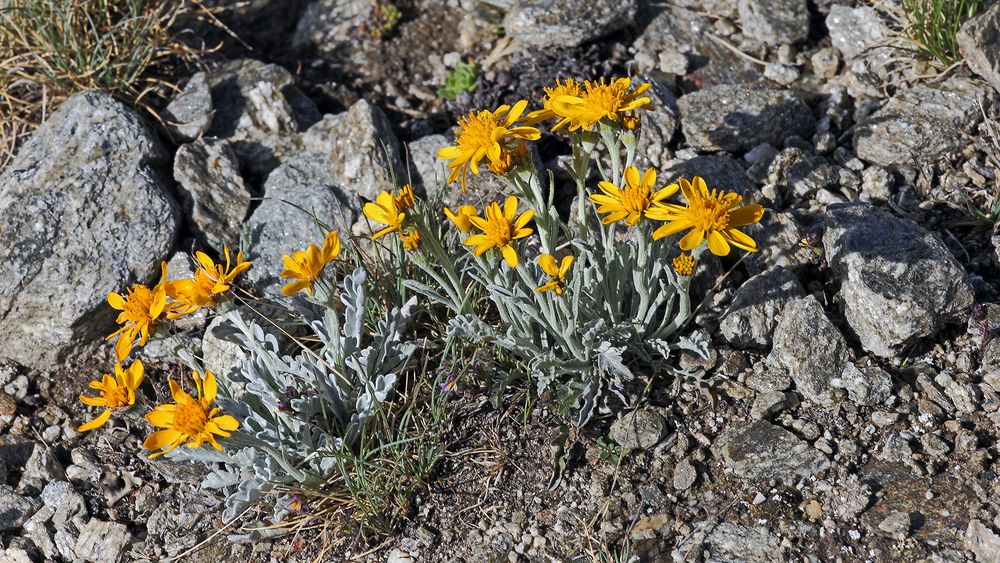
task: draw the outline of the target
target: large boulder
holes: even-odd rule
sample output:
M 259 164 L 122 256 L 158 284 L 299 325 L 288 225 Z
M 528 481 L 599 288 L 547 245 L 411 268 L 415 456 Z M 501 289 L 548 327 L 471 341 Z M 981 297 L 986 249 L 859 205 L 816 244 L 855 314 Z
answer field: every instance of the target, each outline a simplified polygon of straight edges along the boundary
M 30 138 L 0 177 L 0 274 L 0 354 L 29 366 L 42 367 L 62 360 L 79 346 L 94 343 L 113 330 L 114 311 L 105 303 L 109 291 L 120 292 L 134 282 L 155 282 L 159 276 L 161 260 L 165 260 L 173 249 L 177 226 L 176 203 L 165 190 L 158 175 L 167 158 L 162 148 L 136 112 L 103 93 L 87 92 L 70 98 Z
M 888 357 L 920 338 L 934 334 L 947 322 L 965 319 L 974 299 L 973 292 L 964 270 L 937 236 L 909 220 L 901 219 L 868 204 L 854 203 L 829 206 L 827 211 L 823 244 L 830 268 L 841 282 L 840 294 L 844 304 L 846 319 L 865 349 L 882 357 Z
M 507 35 L 528 45 L 539 47 L 574 47 L 599 38 L 631 25 L 637 9 L 637 0 L 521 0 L 513 6 L 504 19 L 504 25 Z
M 815 130 L 816 122 L 810 107 L 791 91 L 770 88 L 749 84 L 735 84 L 709 87 L 681 97 L 678 103 L 680 109 L 682 130 L 690 146 L 698 150 L 715 151 L 744 152 L 762 143 L 780 146 L 787 137 L 793 135 L 808 138 Z
M 218 248 L 225 244 L 236 249 L 243 222 L 250 208 L 251 196 L 240 173 L 238 160 L 228 141 L 206 137 L 180 147 L 175 156 L 174 167 L 174 177 L 178 182 L 184 207 L 192 222 L 210 244 Z
M 995 3 L 981 14 L 966 21 L 962 26 L 956 36 L 959 49 L 969 68 L 989 82 L 996 90 L 1000 91 L 1000 41 L 1000 3 Z

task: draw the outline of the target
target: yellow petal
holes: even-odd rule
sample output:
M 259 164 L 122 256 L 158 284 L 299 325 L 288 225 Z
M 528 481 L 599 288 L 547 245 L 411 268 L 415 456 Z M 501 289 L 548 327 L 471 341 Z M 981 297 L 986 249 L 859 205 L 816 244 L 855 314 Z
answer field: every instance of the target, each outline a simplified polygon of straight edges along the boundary
M 717 256 L 726 256 L 730 253 L 731 248 L 725 237 L 718 231 L 713 230 L 708 233 L 707 239 L 710 251 Z
M 105 424 L 109 419 L 112 413 L 111 409 L 106 409 L 101 415 L 90 421 L 81 425 L 77 428 L 77 432 L 86 432 L 97 428 Z
M 171 445 L 175 445 L 184 439 L 184 435 L 179 431 L 171 429 L 165 429 L 153 433 L 143 442 L 143 447 L 149 450 L 159 450 Z
M 510 245 L 506 245 L 501 248 L 502 254 L 508 266 L 513 269 L 518 265 L 518 256 L 514 248 Z
M 678 242 L 681 250 L 690 251 L 698 247 L 702 242 L 704 238 L 704 231 L 698 228 L 694 228 Z
M 209 370 L 205 370 L 202 390 L 203 392 L 202 399 L 209 404 L 214 403 L 217 393 L 217 383 L 216 378 L 213 372 Z
M 556 264 L 555 257 L 550 254 L 543 254 L 538 257 L 538 262 L 543 272 L 551 276 L 558 276 L 559 272 L 559 268 Z

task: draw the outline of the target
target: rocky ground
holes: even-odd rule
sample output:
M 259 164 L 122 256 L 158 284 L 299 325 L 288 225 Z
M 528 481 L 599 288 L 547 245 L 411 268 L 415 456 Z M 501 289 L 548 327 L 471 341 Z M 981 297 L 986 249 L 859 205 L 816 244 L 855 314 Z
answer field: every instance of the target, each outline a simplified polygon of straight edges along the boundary
M 97 92 L 76 95 L 51 116 L 0 175 L 0 353 L 8 359 L 0 367 L 0 561 L 296 561 L 358 559 L 377 561 L 1000 561 L 1000 497 L 995 464 L 1000 414 L 1000 231 L 969 216 L 966 204 L 985 205 L 1000 187 L 1000 125 L 995 121 L 1000 85 L 1000 5 L 995 4 L 958 35 L 966 64 L 938 73 L 899 42 L 896 4 L 792 0 L 678 0 L 669 4 L 636 0 L 399 1 L 401 20 L 379 36 L 369 0 L 253 0 L 228 8 L 220 17 L 242 40 L 217 31 L 224 48 L 180 81 L 184 88 L 162 109 L 169 126 L 155 125 L 121 103 Z M 274 291 L 281 253 L 314 241 L 312 220 L 282 202 L 356 222 L 361 202 L 389 186 L 393 170 L 403 171 L 429 195 L 443 194 L 435 151 L 449 141 L 450 127 L 463 112 L 537 94 L 558 75 L 588 78 L 632 73 L 652 83 L 656 110 L 644 116 L 640 155 L 666 179 L 699 174 L 713 185 L 750 193 L 770 210 L 753 234 L 763 249 L 740 263 L 708 264 L 696 327 L 715 343 L 712 360 L 681 359 L 711 384 L 658 380 L 632 414 L 605 413 L 573 440 L 565 480 L 548 491 L 558 421 L 543 398 L 532 411 L 495 409 L 476 385 L 461 389 L 445 460 L 413 502 L 411 518 L 384 542 L 361 543 L 354 531 L 280 536 L 267 542 L 241 525 L 223 526 L 219 496 L 200 487 L 205 468 L 146 458 L 140 451 L 144 429 L 120 421 L 82 436 L 74 430 L 88 414 L 76 395 L 111 362 L 108 346 L 97 346 L 113 320 L 104 297 L 136 280 L 154 280 L 161 259 L 182 272 L 195 241 L 232 245 L 251 236 L 251 281 L 260 292 Z M 207 366 L 223 373 L 232 360 L 201 317 L 144 351 L 157 384 L 184 373 L 169 353 L 177 343 L 202 349 Z M 447 102 L 437 95 L 450 68 L 469 60 L 481 66 L 476 90 Z M 568 148 L 554 135 L 539 142 L 541 161 L 552 167 Z

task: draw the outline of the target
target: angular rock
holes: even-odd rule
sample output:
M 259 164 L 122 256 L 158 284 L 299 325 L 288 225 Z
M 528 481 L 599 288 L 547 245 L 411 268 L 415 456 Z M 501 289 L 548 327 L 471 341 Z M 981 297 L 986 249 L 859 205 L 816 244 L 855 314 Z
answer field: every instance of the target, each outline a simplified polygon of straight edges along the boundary
M 785 176 L 788 188 L 797 199 L 804 200 L 823 190 L 837 189 L 840 179 L 838 167 L 823 157 L 816 156 L 806 158 L 791 165 L 788 169 Z
M 666 430 L 666 421 L 660 414 L 648 409 L 641 409 L 625 415 L 614 422 L 609 431 L 609 437 L 620 445 L 626 448 L 640 450 L 650 448 L 659 442 Z
M 40 495 L 41 500 L 45 506 L 53 511 L 53 521 L 58 525 L 71 520 L 80 515 L 86 515 L 87 512 L 84 499 L 80 494 L 76 492 L 72 484 L 66 481 L 52 481 L 46 484 Z
M 207 75 L 214 112 L 207 135 L 229 140 L 241 163 L 252 175 L 263 176 L 275 168 L 286 156 L 299 150 L 296 134 L 307 129 L 321 117 L 314 103 L 297 88 L 293 76 L 283 67 L 251 59 L 240 59 L 227 62 Z
M 678 101 L 683 132 L 688 143 L 693 148 L 710 151 L 744 152 L 762 143 L 781 145 L 788 136 L 797 135 L 805 138 L 811 136 L 815 129 L 816 123 L 810 107 L 790 91 L 767 88 L 748 84 L 712 86 L 683 96 Z
M 65 478 L 62 467 L 48 447 L 39 442 L 31 443 L 31 452 L 22 469 L 21 478 L 17 486 L 17 492 L 37 494 L 44 489 L 48 483 Z
M 248 256 L 255 266 L 246 272 L 247 278 L 259 288 L 273 294 L 280 294 L 281 281 L 277 276 L 284 269 L 281 255 L 306 249 L 309 244 L 321 245 L 326 233 L 316 222 L 317 220 L 342 233 L 350 232 L 350 227 L 357 218 L 359 207 L 355 199 L 345 194 L 332 175 L 327 157 L 321 154 L 303 154 L 289 160 L 274 170 L 269 176 L 265 185 L 265 198 L 249 219 L 251 241 Z
M 449 189 L 444 185 L 449 173 L 446 166 L 447 161 L 440 159 L 435 156 L 439 149 L 452 144 L 452 139 L 444 135 L 438 134 L 433 134 L 411 141 L 407 146 L 407 153 L 409 160 L 407 170 L 412 174 L 414 186 L 422 186 L 430 199 L 432 193 Z
M 26 551 L 18 548 L 11 547 L 6 549 L 0 549 L 0 561 L 7 563 L 32 563 L 32 560 Z
M 713 447 L 715 454 L 722 458 L 727 468 L 740 478 L 747 479 L 755 482 L 773 480 L 777 480 L 792 486 L 797 479 L 804 479 L 821 473 L 829 467 L 829 462 L 823 454 L 785 429 L 762 420 L 740 428 L 729 428 L 720 435 Z
M 697 478 L 697 472 L 689 458 L 683 458 L 674 468 L 672 481 L 674 489 L 679 491 L 689 489 L 695 482 Z
M 989 82 L 996 90 L 1000 92 L 1000 49 L 996 48 L 1000 40 L 1000 4 L 995 3 L 980 14 L 966 21 L 959 30 L 956 37 L 960 53 L 971 70 Z
M 168 130 L 176 141 L 183 142 L 190 142 L 204 134 L 211 125 L 213 109 L 210 89 L 204 72 L 199 72 L 192 76 L 182 91 L 173 98 L 164 109 L 163 116 Z
M 16 494 L 12 488 L 4 484 L 0 484 L 0 532 L 15 530 L 23 526 L 26 521 L 41 507 L 42 503 L 36 498 Z
M 637 0 L 519 0 L 505 16 L 504 25 L 507 36 L 533 47 L 574 47 L 602 37 L 631 25 L 636 13 Z
M 737 290 L 729 307 L 720 319 L 719 331 L 728 343 L 738 348 L 754 348 L 765 349 L 771 346 L 774 331 L 778 323 L 778 316 L 789 302 L 805 296 L 805 292 L 795 275 L 781 266 L 775 266 L 749 279 Z
M 770 391 L 757 395 L 751 407 L 750 415 L 752 420 L 761 420 L 768 419 L 778 413 L 787 408 L 793 408 L 799 404 L 795 393 L 787 393 L 780 391 Z
M 806 39 L 808 35 L 810 17 L 807 2 L 803 0 L 739 0 L 738 5 L 741 26 L 745 35 L 767 44 L 792 44 Z
M 964 536 L 963 541 L 965 549 L 972 552 L 976 556 L 976 560 L 982 562 L 996 563 L 1000 562 L 1000 537 L 979 520 L 973 519 L 969 523 Z
M 642 169 L 653 166 L 660 170 L 670 157 L 670 151 L 668 147 L 678 127 L 678 116 L 677 99 L 671 90 L 662 84 L 652 79 L 644 78 L 640 82 L 647 82 L 653 85 L 645 94 L 651 99 L 653 107 L 652 111 L 642 112 L 642 125 L 636 151 L 637 158 L 636 166 Z
M 911 166 L 915 163 L 935 161 L 947 155 L 964 149 L 968 143 L 967 136 L 974 133 L 982 117 L 979 101 L 987 108 L 992 104 L 993 92 L 983 81 L 961 77 L 952 77 L 941 84 L 920 84 L 896 94 L 885 106 L 860 121 L 854 131 L 853 144 L 858 157 L 873 164 Z
M 76 557 L 89 562 L 100 563 L 114 563 L 119 560 L 120 554 L 124 552 L 127 545 L 131 542 L 132 536 L 125 524 L 103 521 L 92 517 L 80 531 L 74 550 Z
M 664 182 L 674 183 L 680 178 L 684 178 L 690 181 L 695 176 L 701 176 L 708 184 L 710 188 L 717 188 L 742 194 L 748 191 L 753 191 L 755 187 L 748 177 L 742 165 L 737 161 L 725 155 L 701 155 L 684 161 L 673 163 L 657 176 Z
M 220 248 L 225 244 L 233 248 L 237 247 L 242 224 L 249 210 L 251 196 L 240 174 L 237 156 L 227 141 L 211 138 L 203 138 L 180 147 L 175 156 L 174 175 L 181 189 L 185 209 L 194 224 L 212 246 Z
M 292 38 L 292 46 L 297 49 L 310 48 L 315 49 L 321 54 L 326 54 L 349 47 L 355 30 L 359 23 L 369 16 L 373 6 L 369 0 L 317 0 L 309 3 L 299 20 Z
M 308 151 L 327 155 L 331 172 L 344 190 L 372 201 L 380 191 L 397 188 L 392 184 L 393 171 L 399 185 L 405 184 L 406 173 L 402 163 L 400 146 L 388 120 L 380 109 L 361 99 L 345 113 L 325 116 L 302 136 L 302 143 Z
M 213 319 L 206 328 L 202 341 L 202 361 L 205 368 L 218 375 L 226 376 L 233 370 L 237 369 L 246 360 L 246 353 L 241 346 L 222 337 L 218 334 L 232 330 L 221 315 Z
M 814 297 L 809 296 L 788 303 L 780 315 L 773 337 L 773 349 L 767 359 L 768 363 L 785 369 L 805 399 L 825 406 L 833 405 L 834 396 L 831 381 L 841 375 L 851 357 L 850 350 L 843 336 L 826 316 L 822 307 Z
M 845 317 L 865 349 L 880 356 L 887 357 L 918 339 L 935 334 L 945 323 L 965 318 L 973 302 L 972 288 L 962 267 L 937 236 L 909 220 L 900 219 L 868 204 L 855 203 L 829 206 L 826 214 L 823 244 L 829 265 L 841 282 L 841 296 L 844 302 Z
M 809 231 L 801 224 L 798 217 L 789 212 L 779 212 L 767 209 L 761 221 L 746 228 L 745 232 L 757 241 L 767 241 L 767 244 L 759 245 L 759 251 L 748 256 L 746 262 L 749 272 L 756 274 L 774 266 L 782 266 L 790 270 L 797 271 L 806 265 L 818 262 L 817 252 L 799 244 Z
M 0 354 L 28 366 L 49 367 L 80 347 L 96 343 L 113 330 L 114 311 L 105 303 L 109 291 L 122 291 L 134 281 L 150 282 L 159 277 L 159 264 L 172 250 L 176 233 L 176 205 L 164 189 L 156 170 L 166 157 L 160 145 L 137 113 L 105 94 L 86 92 L 70 98 L 35 132 L 0 176 L 0 251 Z
M 833 46 L 840 50 L 845 59 L 850 59 L 859 55 L 872 46 L 878 45 L 891 36 L 892 32 L 874 9 L 869 6 L 854 8 L 843 5 L 836 4 L 831 6 L 825 22 L 828 29 Z
M 851 401 L 860 406 L 873 406 L 884 403 L 892 394 L 892 380 L 889 374 L 877 366 L 863 367 L 858 367 L 849 362 L 845 367 L 841 375 L 830 382 L 835 388 L 841 388 L 846 390 Z

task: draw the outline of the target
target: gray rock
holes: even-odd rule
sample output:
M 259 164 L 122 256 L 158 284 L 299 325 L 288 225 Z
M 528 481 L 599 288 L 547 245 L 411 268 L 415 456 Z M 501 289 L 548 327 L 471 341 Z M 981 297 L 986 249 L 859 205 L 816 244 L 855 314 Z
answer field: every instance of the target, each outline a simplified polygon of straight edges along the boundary
M 829 265 L 840 280 L 846 318 L 865 349 L 885 358 L 916 340 L 934 334 L 947 322 L 964 319 L 973 302 L 972 289 L 961 266 L 937 236 L 909 220 L 900 219 L 871 205 L 856 203 L 830 206 L 826 215 L 823 244 Z
M 312 101 L 297 88 L 293 76 L 283 67 L 251 59 L 240 59 L 227 62 L 205 76 L 210 88 L 214 113 L 207 135 L 229 140 L 241 163 L 252 175 L 263 176 L 272 170 L 289 155 L 299 152 L 297 134 L 307 129 L 321 117 Z
M 641 409 L 627 414 L 614 422 L 609 430 L 609 437 L 620 445 L 626 448 L 640 450 L 650 448 L 659 442 L 666 430 L 666 422 L 662 415 L 650 409 Z
M 26 521 L 41 507 L 42 503 L 36 498 L 16 494 L 12 488 L 4 484 L 0 484 L 0 531 L 6 531 L 15 530 L 23 526 Z
M 636 13 L 637 0 L 519 0 L 505 16 L 504 25 L 507 36 L 533 47 L 574 47 L 602 37 L 631 25 Z
M 429 200 L 434 201 L 430 194 L 455 188 L 445 186 L 445 182 L 448 176 L 448 172 L 446 167 L 447 161 L 437 158 L 435 153 L 442 148 L 453 144 L 450 138 L 440 134 L 424 136 L 407 144 L 407 153 L 409 160 L 407 169 L 412 176 L 413 185 L 423 187 L 425 192 L 428 196 Z
M 704 7 L 700 5 L 693 11 L 671 5 L 667 6 L 650 20 L 634 43 L 636 65 L 640 72 L 660 71 L 686 74 L 685 79 L 700 87 L 722 84 L 750 83 L 761 81 L 762 73 L 758 66 L 735 53 L 706 34 L 704 30 L 712 28 L 713 21 L 704 14 Z
M 771 346 L 773 333 L 778 323 L 777 319 L 783 308 L 791 301 L 805 296 L 805 292 L 795 275 L 781 266 L 776 266 L 751 278 L 738 288 L 729 307 L 720 319 L 719 333 L 732 345 L 738 348 L 754 348 L 765 349 Z
M 17 486 L 17 490 L 20 494 L 26 492 L 36 494 L 42 490 L 47 484 L 55 480 L 61 480 L 65 478 L 62 467 L 48 447 L 39 442 L 31 443 L 31 452 L 23 466 L 21 478 Z
M 131 541 L 133 537 L 124 524 L 104 521 L 93 518 L 84 525 L 76 542 L 74 550 L 76 557 L 89 562 L 100 563 L 115 563 Z
M 840 376 L 831 380 L 831 385 L 836 388 L 841 388 L 846 390 L 851 401 L 860 406 L 873 406 L 884 403 L 892 394 L 892 380 L 889 374 L 877 366 L 863 367 L 858 367 L 849 361 Z
M 741 26 L 745 35 L 767 44 L 790 44 L 805 40 L 808 35 L 810 17 L 807 2 L 803 0 L 739 0 L 738 7 Z
M 1000 50 L 996 49 L 1000 38 L 1000 4 L 994 4 L 980 14 L 966 21 L 959 30 L 956 37 L 960 53 L 971 70 L 989 82 L 996 90 L 1000 91 Z
M 213 109 L 210 89 L 204 72 L 199 72 L 192 76 L 182 91 L 173 98 L 164 109 L 163 116 L 170 134 L 177 142 L 190 142 L 204 134 L 211 125 Z
M 678 102 L 683 132 L 689 145 L 699 150 L 743 152 L 763 143 L 781 145 L 786 137 L 793 135 L 807 137 L 812 135 L 816 124 L 811 109 L 791 91 L 774 89 L 751 85 L 720 85 L 703 89 L 681 97 Z
M 872 46 L 878 45 L 891 36 L 892 32 L 878 14 L 872 7 L 866 6 L 855 8 L 838 4 L 830 7 L 826 23 L 833 46 L 840 50 L 845 59 L 850 59 L 859 55 Z
M 210 370 L 215 374 L 224 376 L 236 369 L 246 360 L 246 351 L 239 345 L 217 335 L 227 330 L 231 330 L 223 317 L 219 316 L 213 319 L 206 328 L 202 341 L 202 361 L 205 369 Z
M 180 187 L 185 209 L 194 224 L 211 245 L 220 248 L 225 244 L 233 248 L 237 247 L 242 224 L 249 210 L 251 197 L 240 174 L 237 156 L 227 141 L 211 138 L 204 138 L 182 146 L 176 153 L 174 164 L 174 176 Z
M 795 197 L 801 200 L 805 200 L 823 190 L 837 189 L 840 181 L 839 168 L 827 159 L 819 156 L 805 158 L 796 162 L 789 167 L 785 176 L 788 188 Z
M 640 136 L 636 150 L 637 159 L 636 164 L 641 170 L 651 166 L 661 170 L 671 156 L 671 152 L 668 147 L 678 127 L 678 116 L 677 99 L 671 90 L 662 84 L 647 77 L 643 77 L 635 83 L 648 82 L 653 86 L 645 93 L 651 100 L 653 107 L 651 111 L 643 112 L 641 116 L 642 122 Z
M 10 547 L 6 549 L 0 549 L 0 561 L 7 563 L 32 563 L 32 560 L 24 549 Z
M 332 176 L 327 156 L 319 154 L 304 154 L 290 159 L 272 172 L 265 183 L 265 198 L 249 219 L 251 241 L 248 257 L 255 266 L 246 272 L 247 277 L 260 289 L 279 296 L 282 283 L 278 276 L 283 269 L 282 255 L 305 249 L 309 244 L 321 245 L 326 233 L 316 222 L 316 220 L 340 232 L 343 239 L 358 215 L 358 204 L 341 189 Z
M 976 519 L 970 520 L 963 539 L 965 549 L 972 552 L 976 556 L 976 560 L 985 563 L 996 563 L 1000 562 L 1000 537 L 984 524 L 980 521 Z
M 957 412 L 969 414 L 977 411 L 977 404 L 975 393 L 966 386 L 959 383 L 947 372 L 941 372 L 935 376 L 934 381 L 937 386 L 944 392 Z
M 750 414 L 752 420 L 761 420 L 768 419 L 778 413 L 787 408 L 794 408 L 798 403 L 797 396 L 793 393 L 787 393 L 775 390 L 759 394 L 755 399 L 751 407 Z
M 910 530 L 912 524 L 909 513 L 896 511 L 891 513 L 880 522 L 878 526 L 881 531 L 893 536 L 900 534 L 906 535 Z
M 794 214 L 787 212 L 777 212 L 768 208 L 761 221 L 744 229 L 746 233 L 758 241 L 767 241 L 766 245 L 760 243 L 758 252 L 748 255 L 746 262 L 749 272 L 756 274 L 775 266 L 781 266 L 794 272 L 806 265 L 817 262 L 816 252 L 804 247 L 800 243 L 807 233 Z
M 299 20 L 292 38 L 292 46 L 297 49 L 312 48 L 321 54 L 330 54 L 346 48 L 350 48 L 356 27 L 372 12 L 372 3 L 368 0 L 317 0 L 309 3 Z
M 788 302 L 781 314 L 773 337 L 773 349 L 766 361 L 786 370 L 805 399 L 827 407 L 833 404 L 834 396 L 831 380 L 840 376 L 851 357 L 850 349 L 842 335 L 826 316 L 823 308 L 813 296 Z
M 671 163 L 658 177 L 664 181 L 672 183 L 681 178 L 692 180 L 694 176 L 700 176 L 705 179 L 710 188 L 717 188 L 742 194 L 749 191 L 753 191 L 755 187 L 748 177 L 742 165 L 734 159 L 724 155 L 702 155 L 683 161 Z
M 886 168 L 878 166 L 872 166 L 865 169 L 862 173 L 862 181 L 861 185 L 862 195 L 862 199 L 874 202 L 887 202 L 891 199 L 894 182 L 892 174 Z
M 785 86 L 790 85 L 800 78 L 801 72 L 797 66 L 773 62 L 766 65 L 763 73 L 764 77 L 780 85 Z
M 84 498 L 76 492 L 72 484 L 66 481 L 52 481 L 47 483 L 41 493 L 40 497 L 44 505 L 53 511 L 52 521 L 58 526 L 79 516 L 85 516 L 87 512 Z
M 812 54 L 810 61 L 814 73 L 821 78 L 828 79 L 832 78 L 836 75 L 840 65 L 840 58 L 838 50 L 832 47 L 828 47 L 819 50 Z
M 136 112 L 105 94 L 86 92 L 70 98 L 35 132 L 0 176 L 0 239 L 7 241 L 0 248 L 0 356 L 8 356 L 27 366 L 50 367 L 79 348 L 100 341 L 113 330 L 114 311 L 105 303 L 109 291 L 122 291 L 134 281 L 151 282 L 159 278 L 160 262 L 170 256 L 176 232 L 175 204 L 163 188 L 155 168 L 165 161 L 164 151 Z
M 968 145 L 967 136 L 974 133 L 982 117 L 978 102 L 987 106 L 992 103 L 992 91 L 986 84 L 978 80 L 961 77 L 952 77 L 941 84 L 920 84 L 896 94 L 885 106 L 860 121 L 854 131 L 853 142 L 857 156 L 866 161 L 883 165 L 912 165 L 916 162 L 931 162 L 963 149 Z
M 705 561 L 716 563 L 767 563 L 785 558 L 781 539 L 762 526 L 756 527 L 747 527 L 727 522 L 706 521 L 695 524 L 696 531 L 679 542 L 677 546 L 671 553 L 671 558 L 674 563 L 683 563 L 690 560 L 692 553 L 700 553 Z
M 380 191 L 400 187 L 393 185 L 393 171 L 399 184 L 403 184 L 406 176 L 402 162 L 399 142 L 393 133 L 389 121 L 378 107 L 361 100 L 354 104 L 346 113 L 325 116 L 302 136 L 302 143 L 308 151 L 327 155 L 331 172 L 343 189 L 372 201 Z
M 675 467 L 673 473 L 672 481 L 674 489 L 679 491 L 686 490 L 693 486 L 697 478 L 697 472 L 689 458 L 683 458 Z
M 779 480 L 790 486 L 798 479 L 804 479 L 821 473 L 829 467 L 829 461 L 817 450 L 788 431 L 765 421 L 757 421 L 747 426 L 727 429 L 719 437 L 714 447 L 716 454 L 722 458 L 727 468 L 740 478 L 756 481 Z

